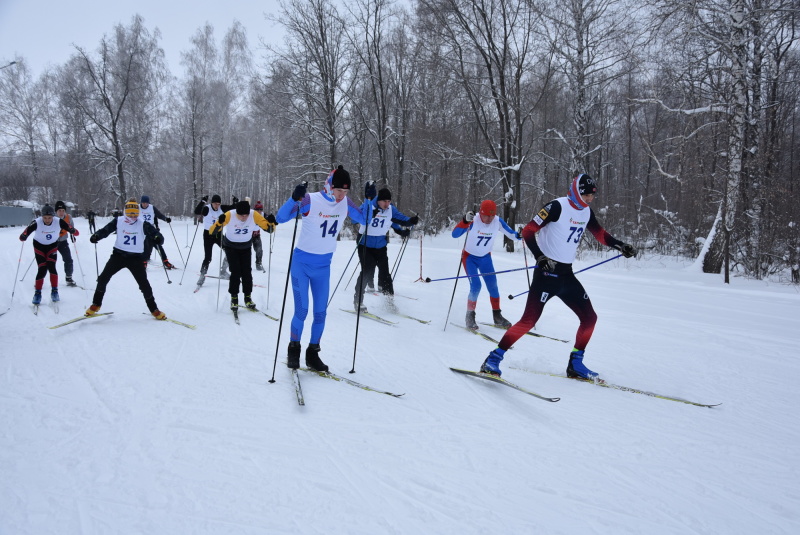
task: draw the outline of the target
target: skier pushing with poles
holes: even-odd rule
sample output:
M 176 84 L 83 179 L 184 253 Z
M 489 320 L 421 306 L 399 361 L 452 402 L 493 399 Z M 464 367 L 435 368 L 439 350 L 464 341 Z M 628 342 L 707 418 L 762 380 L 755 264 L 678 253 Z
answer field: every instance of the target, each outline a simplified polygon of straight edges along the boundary
M 391 191 L 387 188 L 382 188 L 377 193 L 377 199 L 368 196 L 361 210 L 368 214 L 371 206 L 371 218 L 367 225 L 362 225 L 360 231 L 362 237 L 359 241 L 358 251 L 361 262 L 361 272 L 356 283 L 353 308 L 357 311 L 366 312 L 367 308 L 363 304 L 363 295 L 365 287 L 373 280 L 375 268 L 378 268 L 378 290 L 386 296 L 388 309 L 397 311 L 393 301 L 394 293 L 392 277 L 388 264 L 387 243 L 386 233 L 391 228 L 404 239 L 410 234 L 410 229 L 403 229 L 400 225 L 409 227 L 417 224 L 419 220 L 418 216 L 409 217 L 402 213 L 391 202 Z
M 38 267 L 35 283 L 35 291 L 32 303 L 38 306 L 41 302 L 41 291 L 43 287 L 45 274 L 50 272 L 51 300 L 56 303 L 60 300 L 58 289 L 58 274 L 56 268 L 56 264 L 58 249 L 57 241 L 62 230 L 74 236 L 79 235 L 79 231 L 63 220 L 55 216 L 55 210 L 50 205 L 45 205 L 42 209 L 41 216 L 32 221 L 19 237 L 20 241 L 26 241 L 29 235 L 34 234 L 33 246 Z
M 74 264 L 69 246 L 68 237 L 69 232 L 61 230 L 57 243 L 59 252 L 64 262 L 65 280 L 67 286 L 77 286 L 72 277 L 74 270 Z M 60 200 L 55 203 L 56 216 L 67 223 L 70 227 L 74 228 L 72 217 L 66 212 L 66 204 Z M 75 235 L 71 235 L 70 238 L 74 244 L 75 241 Z
M 593 179 L 587 174 L 581 174 L 573 179 L 567 196 L 555 199 L 544 206 L 522 231 L 522 236 L 537 262 L 523 315 L 519 321 L 508 329 L 498 345 L 487 357 L 481 367 L 481 372 L 499 376 L 501 372 L 499 366 L 506 352 L 518 339 L 535 326 L 548 300 L 557 296 L 577 315 L 580 321 L 574 346 L 570 354 L 566 375 L 571 378 L 593 379 L 600 375 L 583 365 L 584 352 L 593 332 L 597 318 L 588 295 L 573 273 L 572 265 L 583 234 L 587 230 L 602 244 L 618 250 L 627 258 L 635 256 L 637 252 L 634 247 L 611 236 L 598 222 L 589 205 L 594 199 L 597 188 Z
M 306 352 L 306 366 L 318 371 L 328 371 L 328 367 L 319 357 L 321 337 L 324 331 L 330 282 L 330 267 L 338 236 L 348 216 L 356 223 L 366 224 L 366 215 L 348 196 L 351 186 L 350 174 L 340 166 L 329 174 L 322 191 L 308 194 L 306 183 L 297 185 L 291 196 L 277 212 L 277 223 L 284 223 L 293 219 L 299 212 L 304 219 L 297 246 L 294 250 L 290 267 L 294 300 L 294 313 L 291 323 L 290 342 L 288 347 L 287 366 L 292 369 L 298 369 L 301 346 L 300 342 L 305 320 L 309 311 L 309 288 L 313 298 L 313 316 L 310 339 Z
M 171 223 L 171 218 L 166 216 L 158 210 L 156 206 L 150 203 L 150 199 L 148 195 L 142 195 L 140 201 L 140 217 L 143 221 L 154 225 L 157 230 L 159 229 L 158 220 L 162 220 L 169 224 Z M 167 255 L 163 247 L 163 241 L 159 244 L 155 244 L 151 239 L 146 239 L 145 246 L 145 263 L 149 262 L 149 260 L 154 244 L 158 251 L 165 269 L 175 269 L 175 266 L 168 260 Z
M 480 205 L 479 217 L 475 220 L 473 212 L 468 212 L 452 231 L 452 237 L 457 238 L 468 232 L 465 245 L 462 252 L 462 262 L 466 273 L 469 278 L 470 288 L 467 302 L 466 327 L 471 330 L 479 330 L 476 321 L 476 309 L 478 296 L 481 290 L 481 285 L 479 273 L 487 273 L 483 277 L 489 293 L 491 306 L 493 311 L 493 321 L 496 326 L 506 328 L 511 326 L 510 322 L 502 316 L 500 305 L 500 295 L 491 255 L 492 248 L 496 235 L 501 232 L 511 239 L 520 239 L 519 233 L 513 231 L 503 219 L 496 215 L 496 202 L 486 199 Z

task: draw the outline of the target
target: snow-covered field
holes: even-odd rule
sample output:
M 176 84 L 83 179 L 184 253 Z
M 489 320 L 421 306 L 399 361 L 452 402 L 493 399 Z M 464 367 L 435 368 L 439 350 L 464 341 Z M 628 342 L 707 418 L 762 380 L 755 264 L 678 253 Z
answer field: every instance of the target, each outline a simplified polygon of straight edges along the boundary
M 402 312 L 433 321 L 428 326 L 382 311 L 379 297 L 367 296 L 369 309 L 400 323 L 390 327 L 362 318 L 352 376 L 356 317 L 341 311 L 352 303 L 351 265 L 331 303 L 321 356 L 334 373 L 405 396 L 393 398 L 306 373 L 301 376 L 306 405 L 299 407 L 284 361 L 292 303 L 288 298 L 274 377 L 278 323 L 244 311 L 236 326 L 214 279 L 193 294 L 202 254 L 198 236 L 186 271 L 169 272 L 151 266 L 148 272 L 159 306 L 170 318 L 197 325 L 196 331 L 153 319 L 127 270 L 113 278 L 102 310 L 115 313 L 54 330 L 46 328 L 84 313 L 92 292 L 63 286 L 57 315 L 46 297 L 37 317 L 32 312 L 34 268 L 19 282 L 33 255 L 30 240 L 21 247 L 18 228 L 0 229 L 0 311 L 11 309 L 0 321 L 0 534 L 222 534 L 313 533 L 326 534 L 493 533 L 710 534 L 800 533 L 800 398 L 793 377 L 800 375 L 797 287 L 733 278 L 731 285 L 670 258 L 617 259 L 579 275 L 600 316 L 585 362 L 611 382 L 721 406 L 708 409 L 524 371 L 564 372 L 571 345 L 525 335 L 505 357 L 503 377 L 538 393 L 562 398 L 551 404 L 501 386 L 450 372 L 449 366 L 476 369 L 494 345 L 473 334 L 445 324 L 454 281 L 425 284 L 413 280 L 455 276 L 462 241 L 445 236 L 424 239 L 421 269 L 419 240 L 411 240 L 395 283 Z M 279 226 L 271 262 L 270 290 L 255 288 L 254 298 L 261 308 L 279 317 L 293 228 L 292 223 Z M 558 300 L 548 305 L 536 332 L 572 341 L 578 320 Z M 86 289 L 95 287 L 95 255 L 85 219 L 79 219 L 77 279 Z M 524 307 L 524 298 L 506 299 L 528 288 L 524 271 L 499 276 L 504 315 L 516 322 Z M 177 266 L 188 254 L 194 228 L 184 221 L 165 229 L 167 253 Z M 333 260 L 332 289 L 342 273 L 355 244 L 343 240 Z M 494 255 L 497 270 L 524 266 L 522 254 L 503 253 L 497 244 Z M 463 323 L 467 283 L 458 283 L 450 320 Z M 96 246 L 101 270 L 111 251 L 113 235 Z M 492 318 L 485 289 L 479 300 L 478 321 Z M 585 255 L 575 264 L 576 270 L 610 257 Z M 268 275 L 256 272 L 255 282 L 267 286 Z M 483 331 L 498 338 L 503 332 L 486 326 Z M 392 262 L 400 245 L 395 241 L 389 249 Z

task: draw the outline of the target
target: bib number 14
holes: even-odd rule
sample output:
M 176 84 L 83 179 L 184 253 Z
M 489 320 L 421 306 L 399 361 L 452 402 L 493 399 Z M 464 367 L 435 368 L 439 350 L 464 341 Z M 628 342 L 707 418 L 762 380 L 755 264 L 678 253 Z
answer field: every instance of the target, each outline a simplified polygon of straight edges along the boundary
M 328 235 L 335 238 L 337 234 L 338 228 L 338 220 L 334 221 L 328 230 L 328 225 L 329 221 L 325 220 L 320 226 L 322 230 L 322 237 L 324 238 Z

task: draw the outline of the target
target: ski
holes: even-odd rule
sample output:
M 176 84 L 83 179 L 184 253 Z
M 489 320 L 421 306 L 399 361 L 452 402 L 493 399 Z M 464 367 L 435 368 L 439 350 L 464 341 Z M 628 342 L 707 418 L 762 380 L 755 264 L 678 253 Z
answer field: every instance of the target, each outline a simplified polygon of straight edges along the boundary
M 361 316 L 383 324 L 392 326 L 397 325 L 397 323 L 386 319 L 376 315 L 369 312 L 361 312 L 360 314 Z M 355 315 L 356 313 L 355 311 L 347 309 L 341 309 L 341 310 Z
M 238 309 L 231 308 L 231 310 L 233 314 L 235 323 L 238 325 L 240 325 L 240 320 L 238 314 Z
M 110 315 L 115 312 L 106 312 L 104 313 L 97 313 L 91 316 L 82 316 L 75 318 L 54 326 L 48 327 L 51 329 L 56 329 L 76 322 L 97 317 L 101 316 Z
M 38 316 L 39 308 L 40 305 L 33 304 L 33 311 L 34 315 Z
M 172 319 L 173 318 L 164 318 L 164 320 L 158 320 L 161 321 L 168 321 L 175 324 L 194 330 L 196 330 L 196 326 Z M 148 313 L 143 313 L 141 314 L 148 315 L 152 315 Z
M 240 309 L 241 308 L 250 311 L 250 312 L 259 313 L 274 321 L 279 321 L 279 318 L 274 317 L 259 309 L 255 308 L 249 308 L 244 305 L 238 305 Z
M 394 297 L 398 297 L 407 299 L 412 300 L 418 300 L 418 298 L 403 295 L 397 294 L 393 294 Z M 374 296 L 385 296 L 385 294 L 375 291 L 370 291 L 370 293 Z
M 395 397 L 400 397 L 405 394 L 398 394 L 373 388 L 345 377 L 340 376 L 329 372 L 323 372 L 308 368 L 300 368 L 304 371 L 311 373 L 340 382 L 343 382 L 352 386 L 365 390 Z
M 574 380 L 616 390 L 644 395 L 650 397 L 674 401 L 696 406 L 711 408 L 721 405 L 721 403 L 713 404 L 706 404 L 692 401 L 681 398 L 659 394 L 630 387 L 614 384 L 601 379 L 594 380 L 578 378 L 571 378 L 566 375 L 519 368 L 512 368 L 518 370 L 536 374 Z
M 196 284 L 196 289 L 195 287 L 194 293 L 197 293 L 203 285 L 205 281 L 205 276 L 201 274 Z
M 524 334 L 536 337 L 538 337 L 561 342 L 565 343 L 569 343 L 569 341 L 548 336 L 533 332 L 534 331 L 529 331 Z M 508 330 L 506 328 L 490 323 L 480 322 L 481 325 L 489 326 L 504 330 Z
M 451 325 L 458 327 L 466 331 L 479 336 L 495 344 L 499 345 L 499 341 L 482 332 L 478 330 L 472 330 L 462 325 L 457 324 L 453 322 L 450 322 Z
M 292 369 L 291 371 L 293 383 L 297 399 L 299 405 L 304 406 L 304 400 L 301 387 L 299 375 L 297 369 Z
M 229 278 L 225 278 L 213 275 L 210 275 L 206 274 L 205 277 L 207 278 L 211 278 L 218 279 L 222 278 L 222 280 L 229 280 Z M 253 284 L 254 287 L 267 288 L 267 286 L 262 285 L 254 283 Z
M 454 372 L 483 379 L 495 383 L 504 385 L 540 399 L 550 402 L 556 402 L 560 400 L 560 398 L 547 397 L 528 390 L 494 375 L 478 372 L 460 369 L 451 367 L 450 369 Z
M 423 324 L 430 324 L 432 320 L 425 320 L 421 319 L 401 313 L 397 312 L 393 313 L 400 317 L 416 321 Z

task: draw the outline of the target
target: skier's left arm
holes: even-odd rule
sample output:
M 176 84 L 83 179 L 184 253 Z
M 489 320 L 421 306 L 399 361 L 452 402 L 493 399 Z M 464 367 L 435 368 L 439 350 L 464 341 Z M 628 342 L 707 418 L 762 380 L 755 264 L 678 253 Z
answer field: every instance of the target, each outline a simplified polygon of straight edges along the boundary
M 234 213 L 232 209 L 220 215 L 215 223 L 210 227 L 208 233 L 212 236 L 222 231 L 223 227 L 228 224 Z
M 169 224 L 171 223 L 171 218 L 167 217 L 161 212 L 158 209 L 155 205 L 153 205 L 154 213 L 157 219 L 163 220 Z
M 602 227 L 597 220 L 594 213 L 590 207 L 590 218 L 586 228 L 595 238 L 599 243 L 615 249 L 619 251 L 627 258 L 634 257 L 638 251 L 631 245 L 615 238 Z
M 368 218 L 370 214 L 371 207 L 371 203 L 364 203 L 361 208 L 347 196 L 346 200 L 348 208 L 348 216 L 352 221 L 363 225 L 367 225 Z
M 277 221 L 272 213 L 266 216 L 262 216 L 259 212 L 254 212 L 254 221 L 257 225 L 268 233 L 272 233 L 277 225 Z
M 61 229 L 62 230 L 74 236 L 78 236 L 79 234 L 78 230 L 74 227 L 72 226 L 63 219 L 59 219 L 59 225 Z
M 501 227 L 502 232 L 510 239 L 515 240 L 521 240 L 522 238 L 521 234 L 513 230 L 502 218 L 498 217 Z
M 414 226 L 418 223 L 419 219 L 417 215 L 410 217 L 407 216 L 401 212 L 393 205 L 391 205 L 392 211 L 392 215 L 391 219 L 394 227 L 395 225 L 408 226 Z
M 164 237 L 154 225 L 148 222 L 143 222 L 143 228 L 145 236 L 152 238 L 153 242 L 158 245 L 162 245 L 164 242 Z

